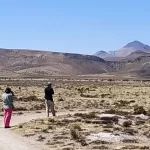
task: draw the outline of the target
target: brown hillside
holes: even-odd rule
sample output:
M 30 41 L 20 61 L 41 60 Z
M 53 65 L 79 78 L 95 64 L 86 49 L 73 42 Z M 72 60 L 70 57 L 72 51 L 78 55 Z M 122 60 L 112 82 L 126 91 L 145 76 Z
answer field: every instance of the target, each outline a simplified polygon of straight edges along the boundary
M 43 51 L 23 50 L 15 50 L 1 49 L 0 52 L 0 68 L 1 76 L 7 75 L 8 76 L 12 75 L 27 76 L 38 76 L 59 75 L 72 75 L 91 74 L 96 74 L 105 73 L 111 71 L 112 69 L 106 61 L 98 57 L 94 56 L 76 54 L 62 53 L 51 52 Z

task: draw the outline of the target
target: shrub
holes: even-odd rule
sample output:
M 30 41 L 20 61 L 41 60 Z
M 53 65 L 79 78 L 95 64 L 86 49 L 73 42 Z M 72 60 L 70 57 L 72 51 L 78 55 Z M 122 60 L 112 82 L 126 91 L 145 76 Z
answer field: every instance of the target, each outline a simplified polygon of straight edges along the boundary
M 128 120 L 130 121 L 124 121 L 123 123 L 123 127 L 127 127 L 126 128 L 131 126 L 132 125 L 132 121 Z
M 70 126 L 70 128 L 77 129 L 79 131 L 81 131 L 81 127 L 80 124 L 76 123 L 72 123 Z
M 84 119 L 90 119 L 97 118 L 96 113 L 97 112 L 91 112 L 87 114 L 79 113 L 75 113 L 74 116 L 76 116 L 80 117 Z
M 79 141 L 80 137 L 79 130 L 80 132 L 81 128 L 79 124 L 75 123 L 76 124 L 71 124 L 70 127 L 70 132 L 72 139 Z
M 143 107 L 141 106 L 135 106 L 134 109 L 134 113 L 135 115 L 142 114 L 146 115 L 147 113 Z
M 80 138 L 80 137 L 79 133 L 77 129 L 72 128 L 71 127 L 70 132 L 72 139 L 77 140 L 81 139 Z
M 98 98 L 98 95 L 97 94 L 93 95 L 85 94 L 81 93 L 80 95 L 81 97 L 90 98 Z

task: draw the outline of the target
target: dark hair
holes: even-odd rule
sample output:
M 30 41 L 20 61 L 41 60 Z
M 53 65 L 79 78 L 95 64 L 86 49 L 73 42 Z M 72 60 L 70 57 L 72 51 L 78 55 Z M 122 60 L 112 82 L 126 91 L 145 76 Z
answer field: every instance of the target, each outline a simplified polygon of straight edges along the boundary
M 11 88 L 7 87 L 5 90 L 5 93 L 11 93 Z
M 49 81 L 47 85 L 49 86 L 52 86 L 52 83 L 50 82 Z

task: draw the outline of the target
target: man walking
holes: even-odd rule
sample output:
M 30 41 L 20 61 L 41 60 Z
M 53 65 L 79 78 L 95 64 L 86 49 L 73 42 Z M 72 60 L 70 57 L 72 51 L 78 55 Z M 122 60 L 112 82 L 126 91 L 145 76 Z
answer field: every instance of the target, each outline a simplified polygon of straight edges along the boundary
M 52 87 L 52 83 L 50 82 L 48 82 L 48 84 L 46 88 L 45 89 L 45 97 L 46 101 L 45 99 L 46 107 L 47 118 L 48 116 L 49 118 L 49 114 L 51 108 L 52 115 L 55 116 L 55 112 L 53 98 L 54 91 Z

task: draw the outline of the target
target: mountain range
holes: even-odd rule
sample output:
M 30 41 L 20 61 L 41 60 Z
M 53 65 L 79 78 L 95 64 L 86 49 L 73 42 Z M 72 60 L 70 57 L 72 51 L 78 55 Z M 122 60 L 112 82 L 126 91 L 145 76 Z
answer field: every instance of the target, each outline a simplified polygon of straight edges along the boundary
M 114 51 L 108 52 L 100 51 L 93 55 L 84 55 L 78 54 L 64 53 L 45 51 L 32 50 L 14 49 L 0 49 L 0 77 L 48 77 L 53 75 L 56 76 L 69 75 L 73 76 L 80 75 L 103 74 L 125 75 L 143 77 L 150 77 L 150 48 L 149 46 L 137 41 L 129 43 L 121 49 Z
M 138 41 L 134 41 L 129 43 L 128 44 L 121 48 L 117 50 L 112 51 L 108 51 L 108 52 L 101 50 L 103 51 L 99 51 L 94 54 L 94 55 L 105 59 L 106 58 L 110 58 L 114 57 L 118 58 L 118 57 L 122 58 L 127 56 L 134 52 L 140 51 L 143 52 L 148 52 L 150 50 L 150 46 L 142 43 Z

